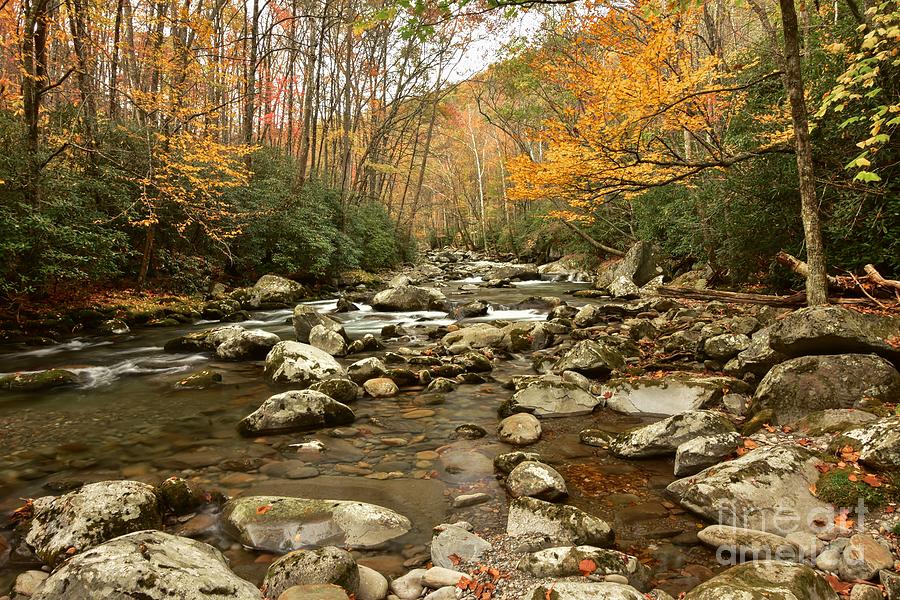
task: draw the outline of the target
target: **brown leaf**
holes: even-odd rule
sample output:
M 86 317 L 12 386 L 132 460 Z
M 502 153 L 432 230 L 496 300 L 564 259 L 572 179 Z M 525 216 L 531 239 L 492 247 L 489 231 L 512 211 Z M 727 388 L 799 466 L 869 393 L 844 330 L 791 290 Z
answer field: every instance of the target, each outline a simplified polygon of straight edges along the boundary
M 776 431 L 775 427 L 768 423 L 767 423 L 763 425 L 763 428 L 766 429 L 769 433 L 773 433 Z
M 456 554 L 452 554 L 447 557 L 454 566 L 460 564 L 461 560 L 461 558 Z
M 848 480 L 852 482 L 857 482 L 858 480 L 858 478 L 856 474 L 854 473 L 850 473 L 848 476 Z
M 875 487 L 881 487 L 882 483 L 880 479 L 875 474 L 869 474 L 864 477 L 862 481 L 870 486 Z
M 270 505 L 261 505 L 263 506 L 258 506 L 256 509 L 256 514 L 261 515 L 266 513 L 273 507 Z
M 835 592 L 839 594 L 845 595 L 849 594 L 853 586 L 852 584 L 844 582 L 834 575 L 829 574 L 825 576 L 826 580 Z
M 746 438 L 743 444 L 745 448 L 750 449 L 754 449 L 758 448 L 758 443 L 753 440 L 749 438 Z

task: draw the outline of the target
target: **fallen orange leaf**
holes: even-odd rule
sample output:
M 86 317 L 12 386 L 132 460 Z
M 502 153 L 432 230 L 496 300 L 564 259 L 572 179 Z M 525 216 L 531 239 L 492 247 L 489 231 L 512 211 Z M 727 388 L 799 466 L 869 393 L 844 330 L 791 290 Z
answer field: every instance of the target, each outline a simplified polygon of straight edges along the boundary
M 579 569 L 583 576 L 587 576 L 593 573 L 597 569 L 597 565 L 593 560 L 589 559 L 583 559 L 579 564 Z

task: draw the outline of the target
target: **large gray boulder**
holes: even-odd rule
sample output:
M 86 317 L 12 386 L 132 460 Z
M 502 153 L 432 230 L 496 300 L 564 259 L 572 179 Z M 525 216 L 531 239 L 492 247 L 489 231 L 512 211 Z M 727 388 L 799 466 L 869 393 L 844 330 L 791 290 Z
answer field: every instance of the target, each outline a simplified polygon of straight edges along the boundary
M 680 414 L 618 435 L 610 444 L 610 452 L 624 458 L 644 458 L 658 456 L 674 455 L 680 445 L 695 438 L 733 432 L 735 427 L 728 420 L 719 414 L 711 411 L 693 411 Z
M 663 270 L 659 263 L 658 257 L 651 243 L 638 241 L 630 248 L 622 259 L 605 270 L 599 275 L 595 288 L 600 289 L 607 289 L 618 277 L 625 277 L 629 279 L 639 288 L 658 276 L 663 274 Z
M 791 357 L 810 355 L 859 353 L 864 354 L 875 353 L 885 358 L 900 366 L 900 349 L 889 344 L 887 340 L 900 336 L 900 317 L 886 317 L 867 314 L 841 307 L 827 306 L 800 308 L 770 327 L 770 347 Z
M 675 415 L 709 406 L 724 396 L 725 390 L 732 389 L 740 383 L 725 377 L 704 377 L 686 373 L 675 373 L 662 378 L 646 377 L 611 379 L 602 388 L 601 394 L 605 399 L 607 408 L 627 414 L 646 414 Z
M 319 381 L 334 378 L 342 378 L 347 377 L 344 368 L 329 354 L 315 347 L 298 342 L 288 341 L 282 341 L 275 345 L 266 357 L 265 362 L 265 371 L 272 380 L 278 382 L 296 384 L 307 387 Z
M 230 336 L 216 347 L 216 354 L 218 358 L 225 360 L 257 360 L 264 359 L 272 348 L 281 340 L 279 335 L 259 329 L 253 330 L 242 330 L 235 335 Z
M 900 396 L 900 374 L 890 362 L 874 354 L 839 354 L 824 356 L 807 356 L 791 359 L 772 368 L 759 384 L 754 396 L 754 410 L 774 409 L 776 422 L 780 424 L 789 423 L 817 410 L 857 407 L 864 400 L 896 401 Z
M 489 272 L 485 277 L 486 280 L 534 280 L 541 279 L 538 268 L 535 264 L 527 263 L 521 264 L 509 264 L 498 267 Z
M 268 274 L 262 276 L 249 291 L 248 305 L 257 308 L 269 305 L 289 305 L 300 301 L 306 294 L 302 285 L 292 280 L 276 275 Z
M 667 486 L 667 491 L 684 507 L 712 522 L 765 531 L 784 536 L 794 531 L 815 531 L 823 525 L 819 521 L 831 523 L 832 507 L 813 496 L 809 490 L 818 480 L 820 473 L 816 467 L 822 463 L 812 452 L 795 445 L 761 447 L 751 451 L 737 459 L 710 467 L 691 477 L 676 480 Z
M 170 600 L 176 598 L 214 600 L 260 600 L 261 596 L 256 586 L 240 578 L 230 571 L 227 561 L 217 549 L 205 543 L 156 531 L 138 531 L 114 539 L 74 557 L 54 572 L 31 600 Z
M 359 590 L 360 577 L 356 561 L 348 551 L 332 546 L 306 550 L 302 549 L 285 554 L 272 563 L 267 570 L 262 587 L 265 600 L 277 600 L 282 593 L 292 586 L 314 584 L 331 584 L 339 586 L 351 594 L 356 594 Z
M 556 545 L 589 545 L 603 547 L 608 547 L 612 545 L 614 537 L 613 531 L 606 522 L 579 509 L 571 506 L 555 504 L 530 497 L 521 497 L 512 501 L 509 507 L 507 534 L 514 536 L 524 535 L 533 536 L 543 536 L 547 541 Z
M 310 390 L 293 390 L 271 396 L 255 411 L 240 421 L 238 430 L 244 435 L 249 436 L 311 430 L 327 427 L 335 427 L 352 423 L 356 419 L 352 409 L 321 392 Z
M 524 388 L 516 392 L 513 397 L 502 405 L 500 409 L 501 416 L 506 416 L 520 412 L 527 412 L 539 417 L 560 417 L 590 414 L 602 400 L 586 391 L 576 384 L 568 382 L 540 379 L 532 382 Z
M 687 593 L 684 600 L 839 600 L 838 596 L 825 579 L 810 567 L 796 563 L 781 561 L 762 560 L 743 564 L 731 568 L 703 583 Z
M 889 470 L 895 470 L 900 469 L 900 416 L 893 416 L 867 424 L 863 427 L 844 432 L 839 439 L 843 442 L 847 441 L 859 450 L 861 462 L 876 469 Z
M 231 499 L 225 506 L 222 515 L 223 526 L 226 532 L 246 546 L 266 551 L 282 553 L 323 544 L 336 544 L 343 547 L 358 548 L 374 547 L 406 534 L 413 526 L 406 517 L 384 507 L 360 502 L 333 500 L 323 500 L 273 496 L 250 496 Z
M 517 568 L 535 577 L 544 578 L 552 578 L 569 577 L 582 575 L 581 563 L 585 560 L 591 560 L 596 568 L 591 574 L 595 576 L 618 575 L 627 578 L 630 585 L 642 591 L 647 591 L 650 579 L 650 571 L 635 557 L 613 550 L 586 545 L 572 546 L 556 547 L 525 554 L 519 563 Z
M 447 302 L 443 293 L 436 289 L 406 285 L 384 290 L 375 295 L 372 301 L 372 306 L 378 310 L 395 312 L 430 311 L 428 310 L 445 311 L 447 307 Z
M 77 490 L 57 497 L 45 496 L 33 501 L 33 518 L 24 540 L 42 561 L 51 566 L 56 566 L 72 553 L 80 553 L 118 536 L 141 530 L 162 527 L 161 511 L 155 489 L 149 485 L 134 481 L 103 481 L 86 485 Z
M 583 340 L 576 343 L 574 347 L 559 359 L 553 366 L 553 371 L 559 373 L 566 371 L 574 371 L 590 377 L 598 377 L 608 375 L 611 371 L 623 368 L 625 364 L 625 360 L 620 351 L 611 345 L 600 341 Z

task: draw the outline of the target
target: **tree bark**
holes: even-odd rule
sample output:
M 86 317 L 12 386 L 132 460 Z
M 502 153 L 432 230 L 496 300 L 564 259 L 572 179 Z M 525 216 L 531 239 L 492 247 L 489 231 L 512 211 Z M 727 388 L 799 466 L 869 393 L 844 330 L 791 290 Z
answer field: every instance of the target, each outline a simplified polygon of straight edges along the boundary
M 813 160 L 800 60 L 799 31 L 797 16 L 793 0 L 779 0 L 781 11 L 784 39 L 784 52 L 785 66 L 783 80 L 790 104 L 793 125 L 801 205 L 801 215 L 804 228 L 808 266 L 809 270 L 806 282 L 807 302 L 811 306 L 828 304 L 827 292 L 828 286 L 825 257 L 815 185 Z

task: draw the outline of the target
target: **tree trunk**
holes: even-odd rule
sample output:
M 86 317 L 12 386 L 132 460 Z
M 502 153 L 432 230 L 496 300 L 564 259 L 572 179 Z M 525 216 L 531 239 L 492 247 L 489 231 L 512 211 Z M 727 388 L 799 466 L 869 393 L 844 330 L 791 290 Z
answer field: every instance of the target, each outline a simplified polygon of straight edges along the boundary
M 825 258 L 815 186 L 813 161 L 800 60 L 799 35 L 797 16 L 793 0 L 779 0 L 782 18 L 785 50 L 785 72 L 783 80 L 790 104 L 793 125 L 799 181 L 802 219 L 804 228 L 808 266 L 809 270 L 806 282 L 807 303 L 811 306 L 828 304 L 827 292 L 828 288 Z
M 112 121 L 116 121 L 118 108 L 117 101 L 117 85 L 119 57 L 119 51 L 121 32 L 124 4 L 125 0 L 118 0 L 117 5 L 114 27 L 114 32 L 110 71 L 109 98 L 108 118 Z

